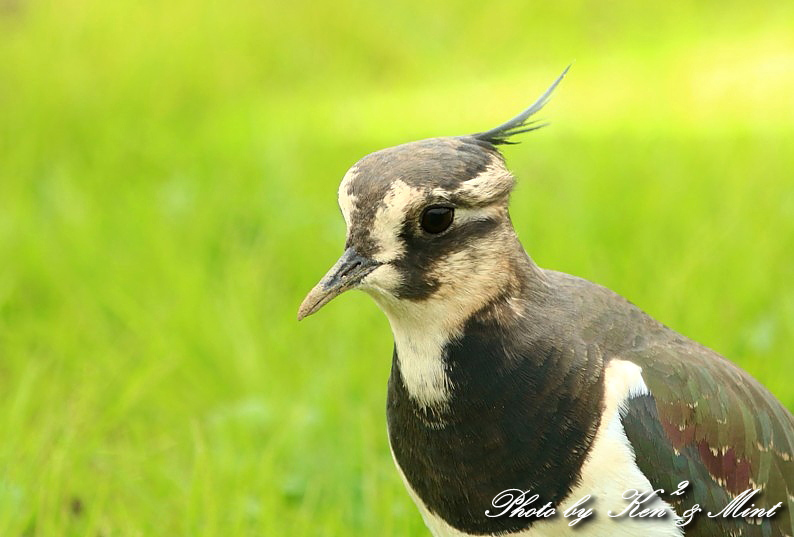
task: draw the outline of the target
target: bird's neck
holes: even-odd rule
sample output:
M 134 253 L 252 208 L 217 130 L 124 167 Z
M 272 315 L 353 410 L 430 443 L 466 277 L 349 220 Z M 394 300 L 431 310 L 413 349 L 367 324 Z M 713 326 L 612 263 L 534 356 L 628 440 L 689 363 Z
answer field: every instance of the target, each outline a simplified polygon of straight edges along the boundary
M 418 367 L 402 354 L 400 342 L 396 348 L 389 381 L 387 415 L 390 443 L 395 459 L 410 488 L 428 509 L 465 534 L 512 534 L 529 526 L 533 520 L 504 517 L 490 519 L 481 515 L 498 493 L 514 487 L 540 494 L 540 503 L 560 504 L 574 486 L 598 425 L 603 382 L 600 359 L 583 346 L 537 327 L 533 304 L 522 306 L 512 322 L 513 297 L 496 300 L 494 305 L 471 316 L 457 337 L 445 345 L 439 359 L 442 382 L 434 384 L 417 373 L 406 374 L 405 367 Z M 417 396 L 442 393 L 442 404 L 422 404 Z
M 461 339 L 472 322 L 483 319 L 505 330 L 522 321 L 528 304 L 544 301 L 547 287 L 543 273 L 526 254 L 516 240 L 516 248 L 502 256 L 485 261 L 474 271 L 443 286 L 430 298 L 420 301 L 396 300 L 381 296 L 374 297 L 389 319 L 395 342 L 395 355 L 402 380 L 408 393 L 421 407 L 440 409 L 448 403 L 456 390 L 461 389 L 450 376 L 450 346 Z

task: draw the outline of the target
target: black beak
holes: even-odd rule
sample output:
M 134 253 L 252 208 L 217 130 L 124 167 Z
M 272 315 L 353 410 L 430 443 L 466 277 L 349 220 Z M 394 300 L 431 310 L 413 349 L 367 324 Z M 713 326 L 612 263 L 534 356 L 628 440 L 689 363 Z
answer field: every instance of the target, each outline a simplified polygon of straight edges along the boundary
M 362 279 L 376 268 L 380 263 L 361 255 L 352 247 L 347 249 L 336 263 L 307 295 L 300 306 L 298 312 L 298 321 L 314 313 L 334 298 L 345 291 L 356 286 Z

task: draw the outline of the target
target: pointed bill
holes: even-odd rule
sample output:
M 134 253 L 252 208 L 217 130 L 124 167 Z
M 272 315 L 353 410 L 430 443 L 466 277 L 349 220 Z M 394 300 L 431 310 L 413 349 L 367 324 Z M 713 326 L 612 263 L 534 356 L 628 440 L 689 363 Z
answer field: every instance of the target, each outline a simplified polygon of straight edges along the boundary
M 362 279 L 376 268 L 380 263 L 360 255 L 354 248 L 350 247 L 343 254 L 337 262 L 308 294 L 300 305 L 297 317 L 299 321 L 317 311 L 323 306 L 341 293 L 358 285 Z

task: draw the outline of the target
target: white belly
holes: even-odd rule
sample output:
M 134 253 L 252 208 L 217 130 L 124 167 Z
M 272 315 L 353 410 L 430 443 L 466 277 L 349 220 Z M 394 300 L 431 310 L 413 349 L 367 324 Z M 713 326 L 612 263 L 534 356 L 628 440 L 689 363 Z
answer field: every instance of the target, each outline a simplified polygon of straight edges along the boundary
M 631 362 L 614 360 L 609 363 L 605 378 L 605 403 L 604 414 L 589 455 L 582 468 L 580 484 L 572 490 L 570 496 L 557 507 L 558 515 L 550 519 L 538 520 L 527 530 L 516 533 L 506 534 L 505 537 L 555 537 L 582 536 L 625 537 L 631 536 L 650 537 L 682 537 L 683 531 L 675 525 L 676 516 L 670 505 L 660 499 L 648 507 L 666 507 L 671 514 L 662 519 L 644 518 L 611 518 L 606 513 L 621 513 L 629 502 L 622 497 L 626 490 L 650 491 L 654 488 L 636 465 L 633 450 L 627 439 L 620 420 L 621 405 L 631 397 L 648 392 L 641 375 L 641 368 Z M 418 507 L 425 522 L 434 537 L 468 537 L 469 535 L 454 528 L 430 511 L 411 488 L 398 464 L 398 469 L 412 498 Z M 569 506 L 588 494 L 592 497 L 585 507 L 594 509 L 593 515 L 572 527 L 568 525 L 575 517 L 566 518 L 561 515 Z

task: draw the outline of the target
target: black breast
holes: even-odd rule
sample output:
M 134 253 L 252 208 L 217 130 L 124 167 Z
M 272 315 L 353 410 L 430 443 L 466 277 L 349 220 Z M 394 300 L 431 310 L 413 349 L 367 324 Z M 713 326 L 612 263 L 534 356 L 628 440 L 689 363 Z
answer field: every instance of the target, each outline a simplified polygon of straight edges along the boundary
M 539 506 L 551 501 L 557 507 L 577 483 L 582 464 L 598 427 L 603 394 L 601 358 L 596 348 L 584 345 L 562 348 L 551 343 L 551 338 L 524 338 L 502 332 L 495 324 L 472 319 L 467 325 L 463 337 L 448 345 L 445 352 L 446 368 L 453 385 L 451 400 L 443 410 L 426 410 L 415 403 L 404 386 L 395 350 L 389 386 L 387 414 L 390 440 L 396 460 L 411 486 L 428 508 L 458 530 L 471 534 L 488 534 L 522 530 L 532 525 L 532 518 L 485 517 L 495 495 L 504 490 L 516 488 L 540 494 Z

